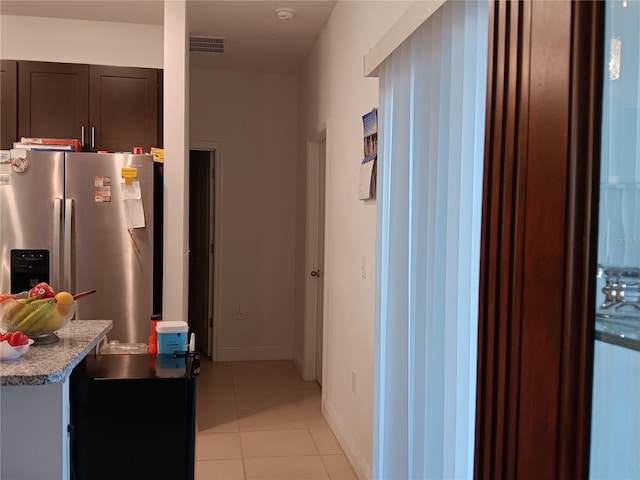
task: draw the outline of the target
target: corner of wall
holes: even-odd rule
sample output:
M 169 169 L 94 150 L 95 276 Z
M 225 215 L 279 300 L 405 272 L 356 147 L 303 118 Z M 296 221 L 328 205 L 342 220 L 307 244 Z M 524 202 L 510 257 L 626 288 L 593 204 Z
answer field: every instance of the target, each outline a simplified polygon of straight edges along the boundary
M 341 421 L 340 416 L 334 409 L 326 396 L 323 395 L 321 411 L 326 420 L 343 450 L 359 480 L 372 480 L 372 467 L 367 460 L 362 456 L 360 451 L 354 443 L 349 428 Z

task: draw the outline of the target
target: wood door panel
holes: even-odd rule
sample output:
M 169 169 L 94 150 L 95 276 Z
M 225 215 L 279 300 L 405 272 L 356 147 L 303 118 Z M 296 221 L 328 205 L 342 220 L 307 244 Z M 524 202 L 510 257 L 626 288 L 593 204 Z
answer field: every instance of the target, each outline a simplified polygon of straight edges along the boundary
M 481 265 L 475 479 L 553 479 L 586 478 L 588 474 L 592 361 L 594 328 L 595 252 L 601 87 L 603 64 L 603 3 L 592 1 L 568 2 L 504 1 L 490 2 L 490 32 Z
M 529 442 L 518 441 L 518 474 L 525 478 L 524 472 L 537 472 L 538 478 L 554 478 L 557 453 L 557 442 L 555 435 L 558 418 L 557 404 L 562 340 L 563 307 L 562 286 L 564 281 L 565 247 L 564 236 L 567 216 L 566 187 L 568 179 L 568 164 L 566 160 L 568 148 L 567 121 L 569 117 L 569 105 L 568 100 L 571 30 L 566 27 L 566 20 L 571 14 L 571 2 L 544 2 L 532 9 L 529 67 L 529 102 L 526 150 L 521 157 L 526 164 L 521 166 L 525 180 L 522 197 L 524 202 L 519 223 L 523 225 L 524 231 L 522 247 L 523 264 L 522 289 L 520 389 L 519 438 L 548 439 L 532 448 Z
M 18 101 L 18 130 L 19 136 L 34 137 L 81 138 L 82 126 L 88 126 L 88 76 L 89 70 L 88 65 L 40 62 L 30 62 L 20 61 L 18 65 L 18 84 L 19 88 Z
M 91 126 L 95 133 L 95 144 L 91 147 L 96 150 L 121 151 L 131 151 L 133 146 L 142 146 L 147 153 L 151 147 L 158 147 L 158 70 L 152 69 L 122 67 L 90 66 L 90 102 Z
M 12 148 L 13 142 L 18 140 L 17 131 L 17 62 L 14 60 L 0 60 L 0 149 L 8 149 Z

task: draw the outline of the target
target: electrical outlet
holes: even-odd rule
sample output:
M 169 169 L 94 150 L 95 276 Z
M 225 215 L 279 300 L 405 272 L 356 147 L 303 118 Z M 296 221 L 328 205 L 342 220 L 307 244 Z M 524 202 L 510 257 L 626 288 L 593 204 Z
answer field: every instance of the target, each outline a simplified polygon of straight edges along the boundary
M 352 371 L 352 390 L 355 395 L 357 391 L 357 373 L 354 371 Z

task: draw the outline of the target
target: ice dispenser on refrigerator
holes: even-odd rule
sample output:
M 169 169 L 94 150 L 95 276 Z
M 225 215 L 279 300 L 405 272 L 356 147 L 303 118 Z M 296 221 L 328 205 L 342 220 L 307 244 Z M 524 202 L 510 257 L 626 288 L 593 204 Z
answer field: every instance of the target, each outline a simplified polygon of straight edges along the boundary
M 10 289 L 11 293 L 17 293 L 27 291 L 39 283 L 43 282 L 50 283 L 50 277 L 49 250 L 30 250 L 14 249 L 10 251 Z

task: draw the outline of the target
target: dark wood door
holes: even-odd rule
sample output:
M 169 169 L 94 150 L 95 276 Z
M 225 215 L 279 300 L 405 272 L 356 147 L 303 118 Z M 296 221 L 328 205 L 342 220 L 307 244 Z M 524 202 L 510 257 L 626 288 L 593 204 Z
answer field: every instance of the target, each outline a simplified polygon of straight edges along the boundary
M 19 61 L 18 66 L 18 133 L 20 137 L 68 138 L 82 139 L 83 128 L 88 128 L 88 81 L 89 69 L 88 65 L 59 63 Z
M 600 107 L 602 94 L 603 50 L 603 1 L 543 2 L 516 0 L 490 2 L 490 30 L 479 318 L 478 377 L 475 479 L 488 479 L 584 479 L 588 477 L 594 324 L 595 263 L 599 169 Z
M 13 142 L 17 140 L 17 62 L 13 60 L 0 60 L 0 149 L 8 149 L 12 148 Z
M 131 152 L 134 146 L 142 146 L 147 153 L 151 147 L 159 147 L 158 130 L 159 117 L 158 110 L 159 87 L 158 82 L 158 69 L 100 66 L 91 65 L 90 70 L 90 102 L 89 106 L 91 131 L 89 135 L 90 139 L 90 149 L 95 150 L 120 151 Z

